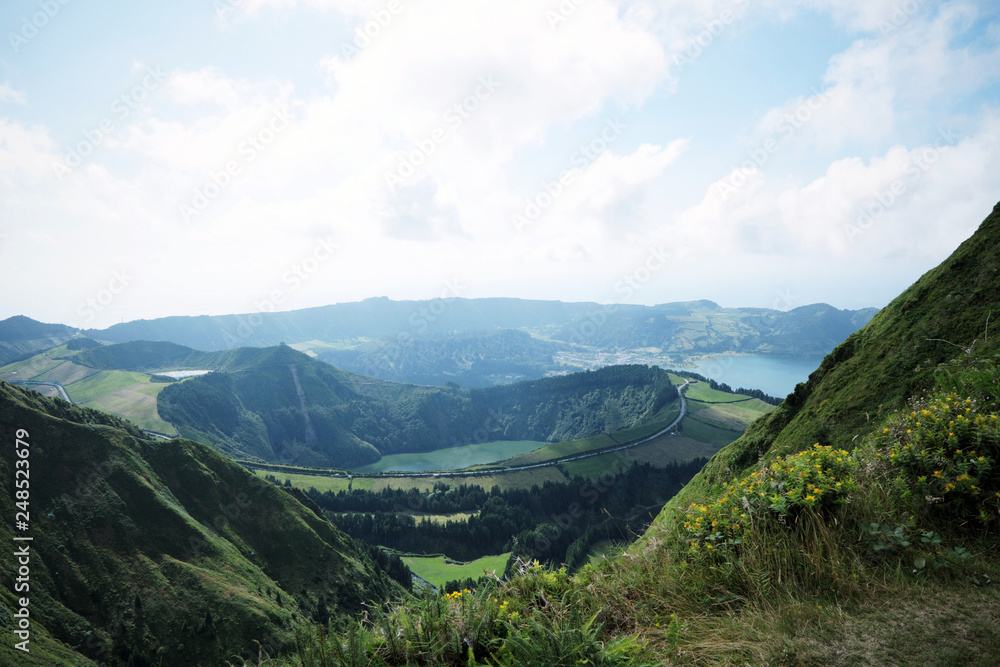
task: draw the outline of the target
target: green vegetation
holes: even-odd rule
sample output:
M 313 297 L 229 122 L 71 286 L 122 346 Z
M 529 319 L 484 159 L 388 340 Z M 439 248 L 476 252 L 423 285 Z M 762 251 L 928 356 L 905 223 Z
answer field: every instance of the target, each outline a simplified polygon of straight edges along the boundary
M 169 385 L 159 394 L 159 414 L 187 437 L 200 439 L 231 456 L 253 460 L 315 466 L 359 467 L 375 462 L 384 454 L 423 452 L 487 441 L 547 441 L 569 440 L 648 424 L 676 400 L 677 391 L 663 370 L 641 366 L 622 366 L 500 387 L 470 390 L 406 385 L 375 380 L 336 369 L 283 345 L 242 355 L 240 370 L 210 374 Z M 108 354 L 116 345 L 90 351 Z
M 149 376 L 139 373 L 120 371 L 102 371 L 65 387 L 68 394 L 75 403 L 83 403 L 136 385 L 149 384 Z
M 661 513 L 646 535 L 621 557 L 586 566 L 576 575 L 522 565 L 519 575 L 446 598 L 448 607 L 433 598 L 393 607 L 346 634 L 355 659 L 347 662 L 333 652 L 327 665 L 511 664 L 515 653 L 523 664 L 566 664 L 572 660 L 611 665 L 626 652 L 628 664 L 738 665 L 751 664 L 820 665 L 876 664 L 985 666 L 994 664 L 1000 644 L 996 629 L 1000 614 L 1000 565 L 994 557 L 1000 547 L 1000 458 L 998 342 L 985 333 L 991 311 L 1000 310 L 1000 204 L 978 233 L 826 358 L 819 369 L 776 410 L 752 424 L 745 435 L 721 451 Z M 298 656 L 303 665 L 322 664 L 309 658 L 322 647 L 344 646 L 345 635 L 304 638 Z M 434 627 L 436 631 L 420 637 L 407 628 Z M 473 638 L 461 651 L 449 637 Z M 472 617 L 487 621 L 471 627 Z
M 717 446 L 683 437 L 673 436 L 664 436 L 650 442 L 623 450 L 575 461 L 559 464 L 568 476 L 595 479 L 618 467 L 630 465 L 634 463 L 647 463 L 655 467 L 662 468 L 675 464 L 686 463 L 699 459 L 708 459 L 719 450 Z
M 463 564 L 457 564 L 448 561 L 443 557 L 421 557 L 405 556 L 401 559 L 411 570 L 415 574 L 435 585 L 443 588 L 447 582 L 457 580 L 478 579 L 486 573 L 491 573 L 498 577 L 504 573 L 511 553 L 507 553 L 496 556 L 485 556 Z
M 593 559 L 575 576 L 523 563 L 507 581 L 480 580 L 477 588 L 395 606 L 349 632 L 355 653 L 354 662 L 332 660 L 328 664 L 480 664 L 485 665 L 534 664 L 543 658 L 559 665 L 587 654 L 591 664 L 616 664 L 624 652 L 628 664 L 913 664 L 991 665 L 1000 644 L 994 625 L 1000 614 L 1000 596 L 993 585 L 1000 573 L 994 554 L 1000 543 L 1000 476 L 995 472 L 1000 453 L 996 398 L 1000 391 L 1000 372 L 993 372 L 988 400 L 978 399 L 967 385 L 956 393 L 941 389 L 913 400 L 908 409 L 877 425 L 852 452 L 818 444 L 790 455 L 778 456 L 731 480 L 713 500 L 664 514 L 660 526 L 620 559 Z M 466 652 L 453 652 L 447 633 L 463 629 L 465 616 L 484 619 Z M 344 640 L 313 635 L 300 642 L 299 658 Z M 405 630 L 419 621 L 441 629 L 438 635 L 414 635 Z M 934 618 L 936 632 L 918 629 Z M 396 633 L 397 645 L 385 643 L 389 633 Z M 922 477 L 928 486 L 912 494 Z M 976 364 L 979 371 L 994 363 Z
M 110 393 L 99 396 L 86 403 L 87 407 L 99 409 L 128 419 L 138 425 L 142 429 L 173 436 L 177 435 L 176 429 L 170 424 L 160 418 L 157 407 L 157 396 L 164 386 L 160 384 L 144 383 L 126 387 Z
M 540 340 L 522 331 L 504 330 L 485 333 L 464 333 L 428 338 L 414 338 L 403 344 L 391 339 L 371 340 L 349 348 L 345 344 L 297 346 L 314 352 L 318 358 L 339 367 L 382 379 L 419 384 L 443 385 L 447 382 L 453 382 L 465 387 L 486 387 L 509 383 L 511 379 L 540 378 L 557 366 L 555 354 L 570 349 L 566 344 Z
M 0 322 L 0 366 L 30 357 L 49 349 L 62 345 L 73 338 L 75 331 L 72 327 L 58 324 L 48 324 L 39 322 L 23 316 L 14 316 Z
M 692 381 L 685 393 L 686 398 L 693 401 L 701 401 L 709 403 L 724 403 L 746 401 L 748 397 L 712 388 L 708 382 L 700 381 Z
M 380 491 L 326 492 L 310 491 L 306 494 L 348 535 L 408 554 L 442 554 L 462 561 L 513 550 L 518 557 L 534 558 L 553 565 L 581 566 L 591 544 L 606 538 L 624 542 L 645 527 L 662 505 L 690 479 L 703 464 L 703 460 L 669 463 L 659 468 L 638 464 L 629 458 L 606 462 L 605 467 L 591 478 L 578 477 L 558 483 L 548 482 L 525 489 L 482 488 L 475 480 L 465 480 L 457 487 L 440 480 L 428 491 L 385 489 Z M 466 513 L 464 519 L 440 521 L 440 515 Z M 427 514 L 439 515 L 432 520 Z
M 710 443 L 718 449 L 733 442 L 742 435 L 742 430 L 738 430 L 720 426 L 700 420 L 695 414 L 685 418 L 681 425 L 682 433 L 687 437 L 700 442 Z
M 545 461 L 613 446 L 617 444 L 615 439 L 606 433 L 589 437 L 553 443 L 504 462 L 504 466 L 511 467 L 523 465 L 528 465 Z
M 498 462 L 513 458 L 525 452 L 530 452 L 545 446 L 545 442 L 533 441 L 519 441 L 502 440 L 467 445 L 411 454 L 397 454 L 384 456 L 376 463 L 352 470 L 358 473 L 374 473 L 386 471 L 409 471 L 413 472 L 460 469 L 479 466 L 493 466 Z
M 388 575 L 400 571 L 388 558 L 356 544 L 291 493 L 267 484 L 204 445 L 184 440 L 164 441 L 148 439 L 134 425 L 116 417 L 48 398 L 6 383 L 0 383 L 0 434 L 11 446 L 0 452 L 0 511 L 12 519 L 0 527 L 0 539 L 12 545 L 15 511 L 30 512 L 32 655 L 16 654 L 9 640 L 0 645 L 0 664 L 218 664 L 254 654 L 257 641 L 273 654 L 293 648 L 295 627 L 302 624 L 342 624 L 370 600 L 386 599 L 403 591 Z M 29 509 L 15 507 L 15 461 L 30 461 Z M 0 602 L 10 611 L 18 608 L 11 587 L 0 590 Z M 28 459 L 14 455 L 17 439 L 28 442 Z

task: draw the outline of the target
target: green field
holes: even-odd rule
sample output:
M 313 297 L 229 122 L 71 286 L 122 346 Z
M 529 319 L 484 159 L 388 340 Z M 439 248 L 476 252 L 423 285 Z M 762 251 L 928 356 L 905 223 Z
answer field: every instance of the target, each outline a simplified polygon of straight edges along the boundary
M 32 357 L 26 360 L 9 364 L 0 368 L 0 379 L 11 381 L 21 381 L 35 379 L 40 374 L 59 365 L 61 362 L 52 358 L 59 349 L 65 351 L 65 346 L 63 346 Z
M 415 472 L 462 469 L 477 466 L 494 464 L 544 447 L 545 443 L 536 441 L 492 441 L 447 448 L 424 452 L 397 454 L 384 456 L 376 463 L 354 469 L 357 473 L 374 473 L 392 471 Z
M 743 395 L 733 394 L 711 389 L 708 383 L 701 381 L 692 381 L 684 392 L 687 399 L 694 400 L 707 401 L 717 403 L 726 403 L 743 401 L 747 401 L 748 397 Z
M 256 470 L 255 474 L 259 477 L 272 476 L 277 479 L 279 484 L 283 485 L 286 480 L 290 481 L 293 487 L 305 490 L 313 488 L 321 492 L 331 491 L 335 493 L 348 490 L 349 480 L 345 478 L 277 472 L 265 470 Z M 372 490 L 372 478 L 359 478 L 353 480 L 352 488 L 356 490 Z
M 36 380 L 54 382 L 66 385 L 76 382 L 96 373 L 95 369 L 77 364 L 67 360 L 61 362 L 35 377 Z
M 484 576 L 484 571 L 495 572 L 498 577 L 503 575 L 510 553 L 494 556 L 487 556 L 468 563 L 464 565 L 454 565 L 446 563 L 443 557 L 402 557 L 404 562 L 414 573 L 439 587 L 443 587 L 448 581 L 470 578 L 475 579 Z
M 720 448 L 734 441 L 742 435 L 743 430 L 731 430 L 712 425 L 689 418 L 685 418 L 681 424 L 682 432 L 684 436 L 704 443 L 708 443 Z
M 702 457 L 709 458 L 720 448 L 716 445 L 682 436 L 665 435 L 650 442 L 623 450 L 566 463 L 559 465 L 571 476 L 595 479 L 608 472 L 624 470 L 635 462 L 648 463 L 657 467 L 664 467 L 672 463 L 685 462 Z
M 156 383 L 141 384 L 129 386 L 119 390 L 99 396 L 86 403 L 86 407 L 92 407 L 127 418 L 143 429 L 171 435 L 178 435 L 174 427 L 160 418 L 157 407 L 157 395 L 168 385 Z
M 149 383 L 149 375 L 140 373 L 123 371 L 100 371 L 92 376 L 65 386 L 66 391 L 72 400 L 77 403 L 85 403 L 105 395 L 136 385 Z
M 691 410 L 698 419 L 709 422 L 720 427 L 743 430 L 753 420 L 772 411 L 776 407 L 754 398 L 750 401 L 737 403 L 706 405 L 702 403 L 693 404 L 692 407 L 698 406 L 698 410 Z
M 504 465 L 508 467 L 531 464 L 602 448 L 613 446 L 617 443 L 606 434 L 596 436 L 550 444 L 531 452 L 506 461 Z

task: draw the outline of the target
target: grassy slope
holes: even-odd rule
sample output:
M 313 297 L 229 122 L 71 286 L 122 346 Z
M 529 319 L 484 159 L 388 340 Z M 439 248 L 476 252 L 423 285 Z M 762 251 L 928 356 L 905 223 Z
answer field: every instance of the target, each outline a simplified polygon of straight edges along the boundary
M 498 576 L 503 575 L 510 553 L 494 556 L 486 556 L 467 563 L 463 565 L 455 565 L 445 562 L 444 557 L 404 557 L 403 560 L 414 573 L 439 587 L 444 586 L 448 581 L 461 580 L 468 578 L 477 579 L 484 576 L 484 571 L 493 572 Z
M 345 536 L 289 494 L 264 483 L 203 445 L 183 440 L 168 442 L 146 440 L 134 426 L 114 417 L 68 405 L 7 384 L 0 384 L 0 431 L 5 442 L 14 442 L 16 428 L 29 432 L 32 512 L 31 610 L 35 625 L 35 664 L 53 664 L 73 646 L 96 660 L 143 658 L 158 664 L 219 664 L 226 657 L 252 649 L 255 639 L 277 648 L 291 644 L 293 626 L 316 613 L 321 597 L 334 616 L 357 611 L 369 598 L 378 598 L 392 588 Z M 0 506 L 5 517 L 13 517 L 13 462 L 9 448 L 0 457 Z M 0 540 L 10 544 L 12 528 L 9 521 L 0 526 Z M 0 646 L 0 664 L 12 656 L 9 641 Z M 11 606 L 10 581 L 4 581 L 3 603 Z M 87 664 L 78 653 L 64 664 Z
M 967 346 L 978 340 L 976 350 L 984 355 L 1000 348 L 1000 336 L 992 336 L 988 344 L 984 341 L 987 318 L 1000 312 L 1000 254 L 1000 203 L 976 232 L 939 266 L 930 271 L 875 316 L 868 325 L 851 336 L 826 357 L 806 383 L 800 384 L 778 409 L 751 424 L 743 436 L 718 453 L 700 474 L 668 504 L 661 518 L 709 494 L 728 479 L 756 464 L 761 457 L 770 458 L 802 449 L 816 442 L 851 449 L 854 436 L 867 431 L 871 423 L 899 408 L 908 397 L 928 387 L 936 365 L 962 354 L 954 345 Z
M 983 338 L 987 314 L 1000 311 L 1000 204 L 978 233 L 824 360 L 820 368 L 779 409 L 756 421 L 741 439 L 719 452 L 691 485 L 660 514 L 652 528 L 620 558 L 597 562 L 573 577 L 529 567 L 502 585 L 449 602 L 451 615 L 442 626 L 450 633 L 463 622 L 456 609 L 476 619 L 494 615 L 505 619 L 503 643 L 533 656 L 511 664 L 556 664 L 550 646 L 564 646 L 563 659 L 588 654 L 588 665 L 785 665 L 797 667 L 836 665 L 953 665 L 993 667 L 1000 651 L 1000 580 L 997 476 L 989 471 L 997 456 L 996 377 L 967 423 L 945 432 L 978 404 L 959 398 L 947 427 L 929 411 L 892 416 L 907 398 L 929 388 L 932 369 L 962 352 L 929 339 L 944 338 L 964 346 Z M 954 461 L 975 455 L 963 439 L 976 428 L 979 435 L 967 441 L 984 451 L 974 468 L 984 496 L 971 485 L 946 498 L 913 497 L 899 484 L 919 447 L 925 447 L 927 471 L 940 466 L 961 485 Z M 441 615 L 433 602 L 396 608 L 381 622 L 405 636 L 406 651 L 423 646 L 438 659 L 427 664 L 466 664 L 406 629 Z M 865 538 L 873 523 L 908 532 L 911 542 Z M 597 613 L 603 624 L 599 637 L 573 628 L 573 611 L 581 618 Z M 854 456 L 810 448 L 817 440 L 852 448 Z M 996 338 L 976 345 L 980 358 L 997 353 Z M 824 501 L 845 492 L 847 504 L 808 505 L 821 495 Z M 840 464 L 847 468 L 846 491 L 831 476 Z M 749 479 L 745 476 L 762 458 L 775 464 Z M 797 511 L 779 514 L 785 496 L 797 497 Z M 823 489 L 805 490 L 802 475 L 822 479 Z M 499 641 L 481 640 L 481 653 L 495 651 Z M 803 451 L 794 467 L 778 455 Z M 625 656 L 619 648 L 636 638 L 647 650 L 634 644 Z M 676 510 L 698 500 L 686 519 Z M 751 481 L 763 485 L 759 502 Z M 942 481 L 933 495 L 950 493 Z M 812 458 L 827 455 L 825 470 Z

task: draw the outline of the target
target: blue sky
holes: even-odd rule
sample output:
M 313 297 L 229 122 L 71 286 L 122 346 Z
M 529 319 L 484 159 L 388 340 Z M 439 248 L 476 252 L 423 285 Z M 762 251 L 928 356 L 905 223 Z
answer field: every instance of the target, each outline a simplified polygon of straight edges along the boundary
M 849 308 L 884 305 L 968 237 L 1000 197 L 1000 11 L 995 3 L 880 0 L 735 0 L 614 2 L 610 0 L 182 0 L 171 4 L 10 0 L 0 13 L 0 278 L 5 286 L 0 317 L 18 314 L 87 328 L 140 318 L 299 308 L 385 295 L 395 299 L 503 296 L 648 304 L 706 298 L 728 306 L 792 307 L 822 301 Z

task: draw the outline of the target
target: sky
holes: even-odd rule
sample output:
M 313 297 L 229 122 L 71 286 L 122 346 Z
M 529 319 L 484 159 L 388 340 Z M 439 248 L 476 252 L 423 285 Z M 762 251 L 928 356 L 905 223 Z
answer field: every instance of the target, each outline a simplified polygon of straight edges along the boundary
M 87 1 L 77 0 L 4 0 L 0 19 L 0 318 L 18 315 L 85 328 L 154 317 L 287 310 L 370 298 L 507 297 L 646 304 L 709 298 L 724 306 L 787 309 L 821 301 L 844 309 L 884 305 L 968 238 L 1000 199 L 1000 5 L 994 2 L 891 0 L 268 0 Z

